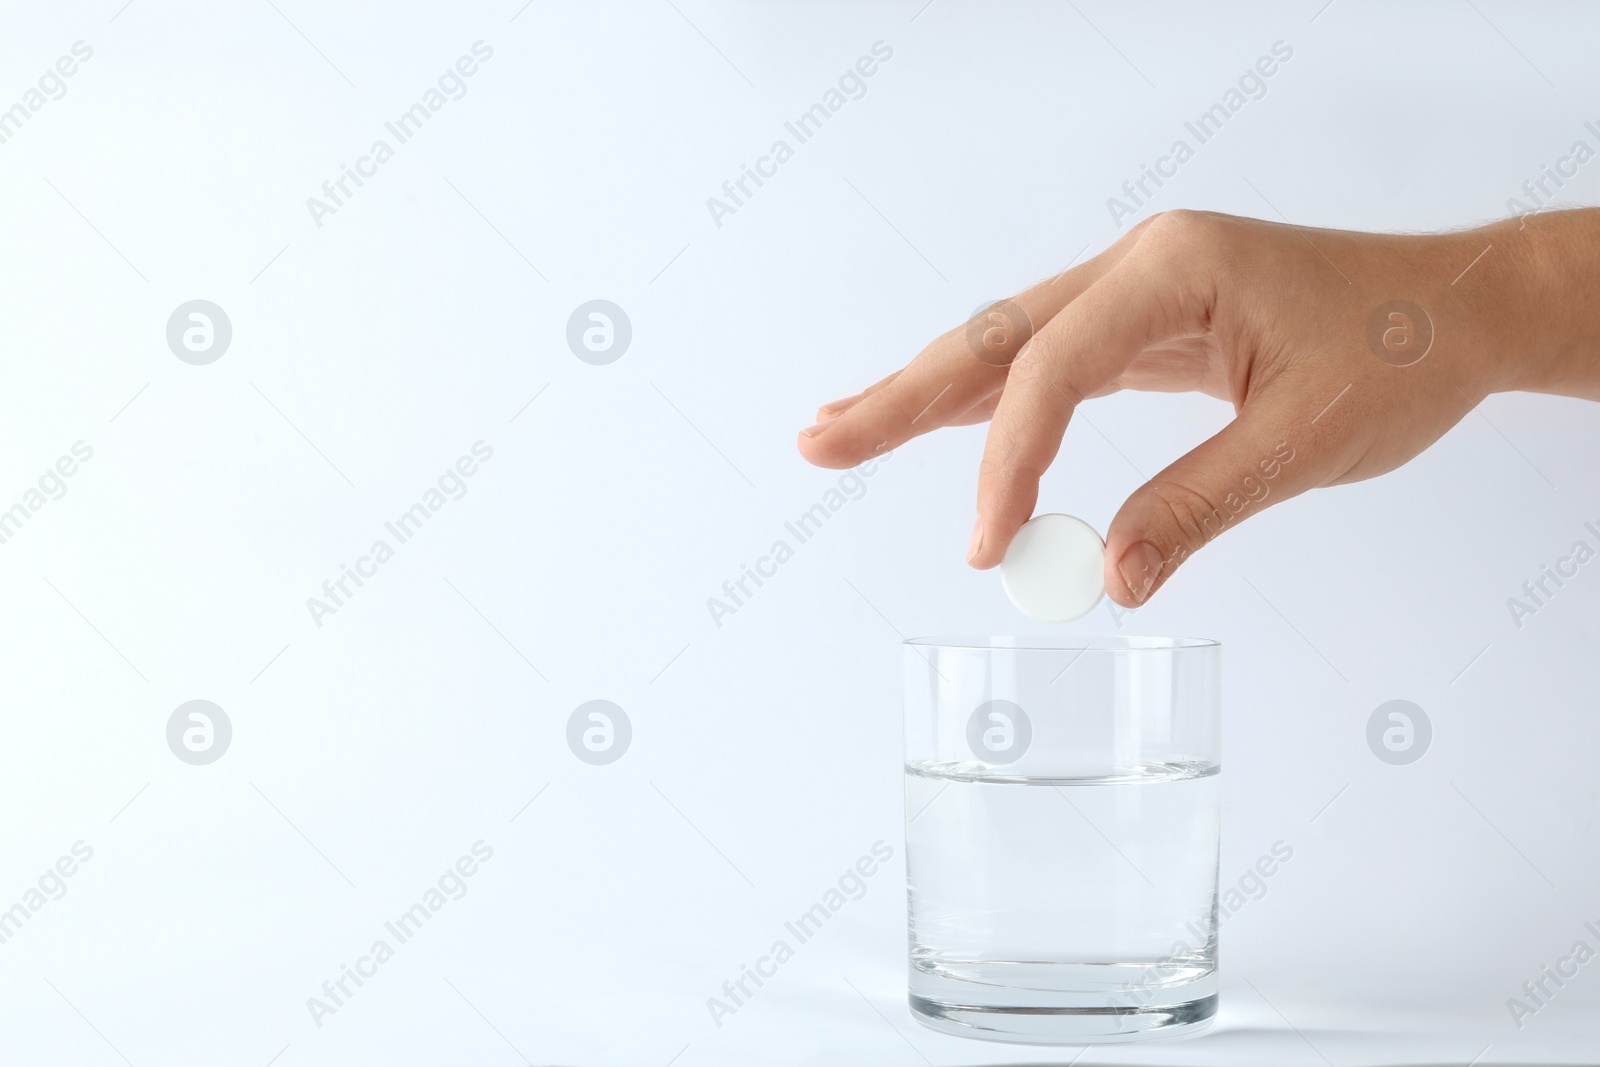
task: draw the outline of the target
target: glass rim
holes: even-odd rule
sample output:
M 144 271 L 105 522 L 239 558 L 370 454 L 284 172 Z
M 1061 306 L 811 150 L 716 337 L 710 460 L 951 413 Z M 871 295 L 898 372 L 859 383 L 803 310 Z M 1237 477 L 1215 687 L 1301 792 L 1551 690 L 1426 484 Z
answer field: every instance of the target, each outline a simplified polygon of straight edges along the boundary
M 1070 636 L 1014 636 L 962 637 L 940 635 L 908 638 L 901 643 L 906 647 L 995 652 L 1078 652 L 1132 653 L 1175 652 L 1221 647 L 1221 642 L 1215 639 L 1186 637 L 1111 636 L 1074 637 Z

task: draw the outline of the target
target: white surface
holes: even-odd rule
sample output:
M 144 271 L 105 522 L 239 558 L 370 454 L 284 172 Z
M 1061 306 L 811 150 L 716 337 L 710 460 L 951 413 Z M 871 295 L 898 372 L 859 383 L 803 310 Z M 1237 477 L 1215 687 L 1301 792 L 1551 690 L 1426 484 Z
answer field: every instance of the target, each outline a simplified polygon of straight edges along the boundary
M 1104 595 L 1103 574 L 1105 543 L 1098 533 L 1080 518 L 1058 513 L 1035 515 L 1018 530 L 1000 565 L 1003 586 L 1012 603 L 1029 618 L 1040 621 L 1062 623 L 1072 621 L 1090 612 Z
M 900 635 L 1021 631 L 995 576 L 964 566 L 983 427 L 918 440 L 855 480 L 801 464 L 793 441 L 818 404 L 876 381 L 981 304 L 1054 273 L 1119 234 L 1105 203 L 1281 39 L 1294 58 L 1136 214 L 1185 205 L 1321 225 L 1423 230 L 1488 220 L 1600 122 L 1600 11 L 1587 4 L 1297 2 L 1150 8 L 1112 3 L 588 4 L 38 3 L 0 15 L 0 101 L 18 99 L 78 39 L 95 54 L 0 152 L 4 389 L 0 391 L 0 503 L 15 502 L 80 439 L 94 454 L 0 551 L 6 743 L 0 750 L 0 901 L 17 900 L 79 839 L 95 853 L 0 951 L 0 1030 L 11 1063 L 168 1065 L 539 1064 L 980 1064 L 1071 1060 L 922 1033 L 904 1012 Z M 1494 396 L 1417 462 L 1375 482 L 1314 493 L 1255 516 L 1186 563 L 1141 611 L 1096 610 L 1072 633 L 1203 634 L 1224 642 L 1224 883 L 1236 882 L 1280 838 L 1295 855 L 1223 928 L 1223 1029 L 1194 1043 L 1084 1055 L 1082 1063 L 1466 1064 L 1599 1061 L 1600 963 L 1591 963 L 1518 1030 L 1505 1001 L 1599 920 L 1600 565 L 1590 564 L 1518 628 L 1506 603 L 1600 521 L 1600 408 L 1573 400 Z M 1102 529 L 1134 486 L 1226 422 L 1227 406 L 1190 396 L 1114 396 L 1085 404 L 1042 488 L 1040 510 L 1071 510 Z M 706 1005 L 881 838 L 897 856 L 720 1028 Z M 306 1004 L 481 839 L 494 857 L 320 1029 Z M 319 229 L 305 205 L 481 39 L 495 55 Z M 705 204 L 880 41 L 894 55 L 719 228 Z M 494 455 L 319 628 L 306 605 L 482 440 Z M 228 353 L 205 367 L 175 359 L 163 335 L 173 309 L 197 297 L 223 306 L 234 328 Z M 1367 748 L 1368 716 L 1396 697 L 1427 709 L 1434 741 L 1420 762 L 1392 767 Z M 232 747 L 207 767 L 179 762 L 164 735 L 172 710 L 200 698 L 227 710 Z M 608 366 L 578 360 L 564 339 L 574 309 L 597 298 L 627 309 L 632 346 Z M 580 761 L 565 741 L 574 709 L 600 698 L 627 710 L 632 746 L 610 765 Z M 708 608 L 748 567 L 772 572 L 728 615 Z M 1594 203 L 1600 161 L 1589 161 L 1560 193 Z M 787 527 L 820 504 L 827 516 L 803 543 Z

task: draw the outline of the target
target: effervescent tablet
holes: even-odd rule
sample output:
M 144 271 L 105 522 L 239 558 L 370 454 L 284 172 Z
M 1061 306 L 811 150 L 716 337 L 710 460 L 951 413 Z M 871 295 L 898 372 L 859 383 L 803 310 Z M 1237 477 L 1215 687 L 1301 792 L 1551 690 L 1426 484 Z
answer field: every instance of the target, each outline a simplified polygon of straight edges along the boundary
M 1031 618 L 1047 622 L 1067 622 L 1085 615 L 1097 605 L 1104 594 L 1103 575 L 1105 543 L 1092 526 L 1074 516 L 1053 513 L 1037 515 L 1022 526 L 1008 548 L 1000 566 L 1003 587 L 1016 607 Z

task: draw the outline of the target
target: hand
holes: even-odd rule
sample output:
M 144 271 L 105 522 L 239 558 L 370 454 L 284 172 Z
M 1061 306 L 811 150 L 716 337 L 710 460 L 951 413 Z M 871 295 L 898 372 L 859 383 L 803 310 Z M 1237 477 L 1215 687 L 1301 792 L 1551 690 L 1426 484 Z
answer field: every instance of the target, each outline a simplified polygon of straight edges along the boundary
M 909 365 L 854 396 L 824 405 L 797 443 L 806 460 L 823 467 L 846 468 L 935 428 L 992 420 L 980 468 L 976 522 L 967 558 L 976 568 L 994 567 L 1036 504 L 1040 477 L 1053 461 L 1075 408 L 1086 400 L 1122 390 L 1203 392 L 1234 404 L 1235 420 L 1139 488 L 1117 513 L 1108 532 L 1105 585 L 1112 598 L 1130 608 L 1146 601 L 1195 550 L 1249 515 L 1312 488 L 1363 480 L 1397 468 L 1433 443 L 1491 391 L 1523 389 L 1600 397 L 1595 323 L 1584 318 L 1595 279 L 1600 211 L 1585 210 L 1529 217 L 1464 232 L 1417 236 L 1315 230 L 1211 213 L 1174 211 L 1147 219 L 1098 256 L 991 308 L 933 341 Z

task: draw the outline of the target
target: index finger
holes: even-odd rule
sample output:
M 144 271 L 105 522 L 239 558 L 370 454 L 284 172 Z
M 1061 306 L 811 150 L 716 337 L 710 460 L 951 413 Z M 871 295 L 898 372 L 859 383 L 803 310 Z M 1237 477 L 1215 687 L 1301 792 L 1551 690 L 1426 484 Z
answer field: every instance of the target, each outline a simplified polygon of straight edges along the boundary
M 801 432 L 799 447 L 806 460 L 831 469 L 849 467 L 933 429 L 956 423 L 994 397 L 1006 382 L 1013 360 L 1037 331 L 1117 265 L 1138 240 L 1143 223 L 1099 255 L 1035 285 L 1007 301 L 998 302 L 933 341 L 902 370 L 867 391 L 836 416 Z M 997 315 L 993 330 L 980 315 Z

